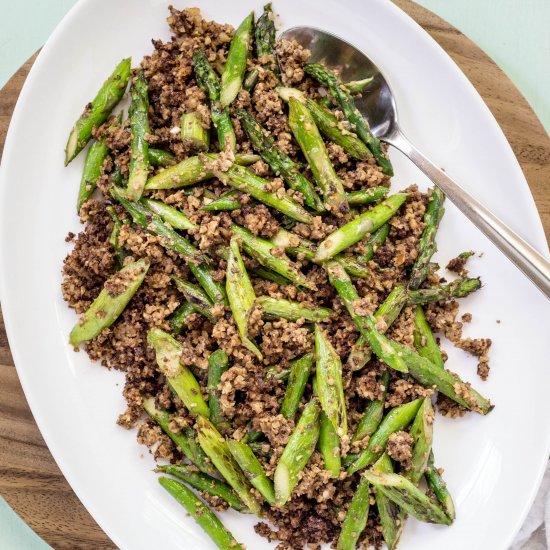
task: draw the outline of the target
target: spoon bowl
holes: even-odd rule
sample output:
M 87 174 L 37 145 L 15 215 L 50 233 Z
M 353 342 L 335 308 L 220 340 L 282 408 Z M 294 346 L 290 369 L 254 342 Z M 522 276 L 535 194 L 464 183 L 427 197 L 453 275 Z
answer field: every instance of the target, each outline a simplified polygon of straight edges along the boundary
M 311 52 L 310 62 L 319 63 L 333 70 L 337 70 L 342 83 L 372 77 L 373 79 L 355 100 L 355 105 L 367 121 L 374 136 L 400 150 L 443 191 L 448 198 L 535 284 L 546 297 L 550 299 L 550 262 L 504 223 L 488 209 L 471 196 L 450 177 L 418 150 L 405 136 L 399 127 L 395 100 L 388 82 L 375 64 L 361 51 L 341 38 L 322 30 L 306 26 L 299 26 L 286 30 L 281 34 L 281 38 L 294 41 Z

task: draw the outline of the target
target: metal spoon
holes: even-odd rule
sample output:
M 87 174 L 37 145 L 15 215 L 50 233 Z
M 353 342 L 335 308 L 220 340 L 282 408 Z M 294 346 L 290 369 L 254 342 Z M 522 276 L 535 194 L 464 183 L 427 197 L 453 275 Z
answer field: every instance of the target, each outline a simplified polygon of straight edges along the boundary
M 383 75 L 367 56 L 345 41 L 327 32 L 310 27 L 293 27 L 282 33 L 281 37 L 290 40 L 294 39 L 301 45 L 311 51 L 311 62 L 318 62 L 330 68 L 341 68 L 341 78 L 345 81 L 359 80 L 369 76 L 375 77 L 356 102 L 357 107 L 366 118 L 374 135 L 379 139 L 395 147 L 401 151 L 444 192 L 447 197 L 542 291 L 550 300 L 550 262 L 485 207 L 465 191 L 444 172 L 435 165 L 413 146 L 399 129 L 395 101 L 391 90 Z

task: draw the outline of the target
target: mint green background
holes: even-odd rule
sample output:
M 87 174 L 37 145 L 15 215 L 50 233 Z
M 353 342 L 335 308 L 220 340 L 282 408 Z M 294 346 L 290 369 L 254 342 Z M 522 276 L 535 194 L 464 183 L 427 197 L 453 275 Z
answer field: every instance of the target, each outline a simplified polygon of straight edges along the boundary
M 491 56 L 513 81 L 529 102 L 541 120 L 547 132 L 550 132 L 550 0 L 417 0 L 419 4 L 430 9 L 460 30 Z M 76 0 L 0 0 L 0 86 L 1 88 L 26 59 L 41 46 L 64 15 Z M 0 548 L 8 550 L 36 550 L 49 548 L 17 517 L 0 496 Z

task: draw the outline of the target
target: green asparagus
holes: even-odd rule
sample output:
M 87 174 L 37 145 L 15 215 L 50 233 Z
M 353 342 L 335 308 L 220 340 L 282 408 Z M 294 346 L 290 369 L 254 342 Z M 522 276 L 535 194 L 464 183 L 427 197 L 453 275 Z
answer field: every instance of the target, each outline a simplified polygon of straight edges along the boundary
M 248 511 L 234 491 L 226 483 L 206 474 L 198 472 L 186 465 L 166 465 L 164 466 L 158 466 L 156 470 L 176 477 L 198 490 L 222 499 L 228 503 L 233 509 L 246 514 Z
M 202 449 L 197 440 L 197 434 L 193 428 L 189 426 L 183 426 L 177 433 L 171 430 L 172 416 L 169 412 L 156 408 L 154 398 L 144 398 L 142 403 L 145 411 L 161 428 L 170 438 L 189 460 L 193 464 L 202 472 L 208 474 L 216 474 L 217 470 L 213 465 Z
M 112 325 L 117 319 L 142 283 L 149 268 L 150 262 L 146 257 L 126 266 L 108 279 L 105 284 L 103 289 L 88 309 L 80 318 L 70 333 L 69 342 L 77 348 L 82 342 L 93 339 L 104 329 Z
M 236 145 L 236 137 L 227 106 L 222 105 L 221 100 L 221 87 L 219 79 L 210 64 L 203 50 L 198 49 L 193 52 L 193 65 L 197 82 L 200 88 L 207 92 L 210 102 L 210 113 L 212 122 L 216 129 L 220 150 L 224 151 L 227 150 L 235 151 Z
M 264 5 L 262 14 L 256 23 L 254 31 L 254 38 L 256 58 L 262 63 L 263 67 L 272 71 L 278 77 L 280 73 L 276 51 L 276 31 L 274 23 L 275 18 L 272 9 L 271 3 Z
M 343 85 L 335 73 L 331 71 L 322 65 L 315 63 L 305 65 L 306 73 L 318 80 L 324 86 L 328 89 L 337 102 L 357 134 L 369 148 L 375 158 L 385 174 L 389 176 L 393 176 L 393 169 L 391 163 L 384 150 L 379 140 L 373 135 L 368 126 L 367 122 L 356 106 L 352 96 L 349 92 Z
M 243 208 L 241 204 L 238 197 L 239 193 L 236 191 L 230 191 L 211 201 L 204 205 L 200 210 L 209 211 L 230 211 L 239 209 Z
M 454 503 L 446 484 L 437 468 L 434 465 L 434 456 L 432 451 L 429 456 L 427 468 L 424 473 L 428 486 L 436 496 L 441 505 L 444 512 L 451 521 L 455 520 L 456 515 Z
M 155 351 L 157 364 L 161 373 L 165 376 L 168 384 L 173 391 L 177 394 L 189 411 L 193 414 L 197 414 L 209 417 L 210 411 L 201 393 L 200 386 L 189 368 L 182 364 L 180 360 L 183 351 L 183 347 L 180 343 L 167 333 L 158 328 L 153 328 L 148 331 L 147 341 Z
M 65 166 L 69 164 L 85 146 L 92 136 L 93 128 L 99 126 L 105 121 L 124 95 L 131 71 L 131 58 L 126 58 L 121 61 L 110 76 L 105 82 L 91 103 L 90 107 L 86 107 L 83 113 L 76 122 L 73 127 L 69 136 L 65 151 Z
M 342 215 L 347 213 L 349 209 L 342 182 L 338 177 L 328 155 L 326 148 L 318 129 L 306 105 L 291 97 L 289 103 L 289 124 L 293 134 L 307 160 L 316 181 L 323 194 L 326 209 L 337 215 Z
M 261 177 L 255 175 L 252 171 L 247 168 L 240 166 L 234 164 L 225 171 L 214 171 L 216 177 L 225 184 L 230 186 L 251 196 L 257 200 L 275 209 L 293 219 L 300 222 L 309 223 L 312 221 L 312 216 L 304 208 L 288 195 L 286 194 L 281 197 L 274 193 L 265 189 L 269 182 Z
M 245 267 L 239 248 L 237 240 L 233 237 L 230 243 L 230 254 L 227 262 L 226 277 L 226 289 L 232 314 L 238 329 L 240 338 L 243 345 L 258 357 L 262 361 L 262 355 L 260 351 L 248 336 L 248 322 L 250 314 L 254 305 L 255 297 L 254 291 Z
M 179 306 L 177 310 L 173 313 L 170 320 L 172 329 L 172 333 L 175 335 L 180 335 L 186 325 L 186 319 L 188 315 L 195 312 L 194 308 L 189 302 L 185 302 Z
M 345 517 L 337 544 L 337 550 L 354 550 L 357 546 L 360 536 L 367 524 L 370 501 L 369 489 L 370 489 L 368 480 L 362 476 L 348 509 Z
M 213 305 L 210 299 L 200 287 L 183 279 L 173 276 L 172 279 L 178 289 L 182 292 L 186 299 L 193 307 L 195 312 L 199 313 L 214 323 L 216 320 L 212 312 L 212 307 Z
M 205 160 L 212 162 L 219 158 L 219 154 L 210 154 L 205 156 L 195 156 L 189 157 L 181 162 L 162 171 L 148 180 L 145 187 L 146 190 L 168 189 L 172 189 L 190 186 L 212 178 L 214 177 L 214 173 L 205 165 Z M 235 156 L 235 164 L 249 165 L 261 159 L 256 155 L 238 155 Z
M 77 203 L 77 213 L 79 213 L 82 206 L 91 196 L 97 185 L 97 182 L 101 174 L 103 164 L 108 155 L 109 149 L 104 138 L 98 141 L 94 141 L 87 152 L 80 184 Z
M 181 131 L 181 139 L 183 144 L 195 151 L 208 151 L 210 144 L 210 135 L 208 130 L 204 128 L 201 115 L 197 112 L 191 112 L 182 114 L 180 123 Z
M 175 156 L 170 152 L 165 150 L 154 148 L 149 148 L 149 160 L 151 165 L 155 167 L 167 167 L 175 164 L 176 162 Z
M 333 478 L 339 478 L 341 467 L 340 444 L 340 439 L 336 430 L 331 422 L 323 411 L 320 412 L 320 430 L 318 442 L 318 448 L 323 457 L 324 465 L 324 469 L 330 472 Z
M 237 113 L 246 132 L 255 150 L 257 151 L 276 174 L 280 174 L 287 185 L 293 189 L 303 194 L 305 204 L 319 212 L 323 210 L 323 204 L 316 192 L 312 184 L 299 172 L 296 163 L 275 145 L 274 138 L 266 133 L 252 115 L 243 109 L 239 109 Z
M 244 547 L 236 541 L 232 534 L 226 529 L 217 517 L 196 495 L 183 484 L 170 478 L 160 477 L 159 482 L 187 511 L 203 529 L 221 550 L 244 550 Z
M 288 501 L 299 480 L 299 475 L 309 460 L 315 449 L 319 435 L 320 428 L 319 423 L 320 405 L 317 399 L 313 398 L 305 407 L 299 420 L 278 462 L 274 476 L 275 493 L 277 505 L 282 506 Z
M 385 370 L 380 380 L 380 385 L 382 388 L 383 394 L 381 399 L 373 400 L 368 404 L 358 425 L 356 431 L 351 440 L 352 443 L 363 439 L 368 436 L 370 437 L 377 429 L 382 419 L 385 405 L 385 401 L 389 388 L 390 374 L 388 370 Z
M 432 502 L 427 495 L 426 495 L 405 477 L 394 473 L 386 473 L 375 470 L 368 470 L 362 474 L 377 490 L 381 492 L 405 511 L 416 517 L 420 521 L 439 524 L 450 525 L 452 522 L 445 514 L 440 507 Z
M 237 96 L 241 88 L 243 78 L 247 63 L 248 53 L 252 35 L 252 27 L 254 18 L 254 14 L 250 13 L 243 21 L 234 33 L 230 46 L 224 70 L 221 77 L 221 83 L 220 102 L 223 107 L 229 106 Z
M 219 430 L 228 426 L 229 423 L 223 417 L 220 401 L 221 393 L 219 387 L 223 373 L 228 369 L 228 356 L 223 350 L 218 349 L 209 356 L 208 363 L 208 371 L 207 386 L 209 397 L 210 420 L 215 427 Z
M 273 483 L 266 475 L 263 467 L 249 446 L 245 443 L 235 440 L 228 440 L 227 444 L 230 451 L 236 461 L 253 487 L 255 487 L 265 500 L 271 505 L 276 505 L 275 496 Z
M 312 289 L 315 288 L 312 282 L 307 279 L 299 270 L 293 262 L 285 255 L 276 255 L 272 253 L 277 247 L 271 242 L 256 236 L 246 229 L 233 223 L 231 227 L 232 232 L 242 243 L 244 250 L 261 264 L 265 267 L 283 276 L 297 285 Z
M 343 250 L 363 239 L 367 233 L 371 233 L 378 229 L 394 215 L 408 197 L 408 193 L 396 193 L 385 200 L 370 210 L 365 212 L 332 233 L 320 243 L 313 261 L 320 262 L 328 260 Z
M 261 296 L 256 299 L 256 304 L 260 305 L 265 315 L 269 317 L 281 317 L 293 321 L 300 319 L 313 322 L 325 319 L 333 313 L 331 309 L 324 307 L 317 307 L 313 308 L 302 306 L 299 302 L 295 302 L 284 299 L 279 299 L 266 296 Z
M 113 222 L 113 227 L 109 239 L 109 243 L 113 248 L 116 254 L 117 258 L 117 265 L 119 269 L 123 267 L 124 261 L 126 254 L 122 247 L 119 244 L 119 236 L 123 223 L 119 218 L 113 206 L 110 205 L 106 207 L 106 210 L 110 216 Z
M 345 88 L 352 94 L 357 94 L 361 93 L 366 86 L 373 82 L 374 78 L 372 76 L 367 78 L 353 81 L 349 81 L 344 84 Z
M 189 220 L 189 219 L 183 212 L 160 201 L 151 199 L 142 199 L 142 203 L 159 216 L 174 229 L 188 230 L 197 228 L 198 226 Z
M 412 467 L 407 471 L 406 476 L 414 485 L 418 484 L 427 467 L 429 455 L 430 455 L 433 438 L 433 425 L 435 412 L 434 412 L 430 397 L 425 397 L 421 406 L 418 411 L 414 421 L 411 427 L 410 434 L 413 438 L 412 461 Z
M 389 189 L 385 187 L 373 187 L 351 192 L 346 194 L 347 199 L 350 205 L 361 205 L 373 203 L 377 202 L 385 198 L 389 194 Z
M 308 354 L 298 359 L 293 361 L 292 360 L 285 395 L 281 407 L 280 412 L 286 419 L 293 419 L 298 409 L 307 383 L 314 359 L 312 354 Z
M 224 478 L 237 494 L 244 504 L 256 515 L 261 516 L 261 505 L 251 491 L 251 487 L 246 477 L 233 457 L 226 441 L 209 421 L 200 416 L 197 418 L 198 432 L 198 438 L 200 445 Z
M 390 435 L 395 432 L 402 430 L 413 421 L 422 403 L 422 399 L 417 399 L 409 403 L 397 407 L 391 410 L 384 418 L 377 429 L 369 440 L 366 448 L 358 454 L 354 461 L 347 469 L 348 474 L 351 474 L 369 466 L 379 459 L 384 451 Z
M 408 300 L 409 304 L 423 304 L 436 301 L 445 300 L 464 297 L 477 290 L 482 286 L 479 278 L 465 278 L 459 279 L 447 284 L 414 290 L 409 289 L 408 296 Z
M 443 193 L 438 187 L 434 187 L 431 198 L 426 208 L 423 220 L 425 224 L 425 228 L 419 240 L 418 247 L 418 255 L 412 268 L 409 286 L 412 289 L 417 289 L 422 283 L 428 275 L 429 264 L 433 255 L 437 249 L 435 237 L 439 224 L 444 212 L 443 203 L 445 198 Z
M 342 367 L 340 358 L 325 334 L 317 323 L 315 329 L 316 376 L 316 380 L 320 403 L 325 413 L 338 433 L 339 437 L 344 437 L 347 433 L 347 415 L 343 388 L 342 375 Z
M 416 305 L 415 312 L 414 323 L 415 327 L 413 335 L 414 339 L 414 345 L 420 356 L 424 357 L 440 368 L 444 370 L 444 363 L 441 352 L 429 325 L 428 324 L 421 305 Z

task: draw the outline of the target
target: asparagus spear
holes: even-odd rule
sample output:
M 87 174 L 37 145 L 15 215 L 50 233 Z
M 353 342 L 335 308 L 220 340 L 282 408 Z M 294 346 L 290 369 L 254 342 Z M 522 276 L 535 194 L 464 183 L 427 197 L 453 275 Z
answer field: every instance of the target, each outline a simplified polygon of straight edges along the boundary
M 433 451 L 431 451 L 429 456 L 427 468 L 424 474 L 429 488 L 433 491 L 440 503 L 444 512 L 452 522 L 456 516 L 454 503 L 446 484 L 438 470 L 434 465 L 434 458 Z
M 348 120 L 354 127 L 356 133 L 368 147 L 386 175 L 393 176 L 393 168 L 382 147 L 380 142 L 371 132 L 366 121 L 355 105 L 353 98 L 349 92 L 342 84 L 336 74 L 320 64 L 312 63 L 305 66 L 306 73 L 318 80 L 321 84 L 327 88 L 338 103 Z
M 269 182 L 261 177 L 257 176 L 250 170 L 244 167 L 236 165 L 232 165 L 226 172 L 215 172 L 216 177 L 225 184 L 250 195 L 257 200 L 281 212 L 294 220 L 301 222 L 308 223 L 312 221 L 311 215 L 300 205 L 296 201 L 286 194 L 281 197 L 265 189 Z
M 247 479 L 232 455 L 226 441 L 209 421 L 200 415 L 197 419 L 198 440 L 205 453 L 207 454 L 226 481 L 235 491 L 244 504 L 255 514 L 261 516 L 261 509 L 260 504 L 250 490 L 251 487 Z
M 385 223 L 378 229 L 372 233 L 366 245 L 366 249 L 364 253 L 359 256 L 359 260 L 366 262 L 370 261 L 373 257 L 376 251 L 379 247 L 383 245 L 389 233 L 390 229 L 389 223 Z
M 479 278 L 464 278 L 455 280 L 450 283 L 433 287 L 425 288 L 414 290 L 409 289 L 408 296 L 408 300 L 409 304 L 424 304 L 430 302 L 464 297 L 481 288 L 481 282 Z
M 245 73 L 243 81 L 242 88 L 250 93 L 256 85 L 259 79 L 259 72 L 257 68 L 253 69 Z
M 337 354 L 332 345 L 317 323 L 315 329 L 316 376 L 316 380 L 320 403 L 324 411 L 341 438 L 347 434 L 347 415 L 343 388 L 342 375 L 342 367 L 339 355 Z
M 290 281 L 281 275 L 263 267 L 259 266 L 252 269 L 251 268 L 251 272 L 258 277 L 275 282 L 276 283 L 281 286 L 289 285 Z
M 359 80 L 351 81 L 345 83 L 344 85 L 347 90 L 352 94 L 357 94 L 362 92 L 364 88 L 370 84 L 375 79 L 372 76 L 367 78 Z
M 438 345 L 425 317 L 424 312 L 421 306 L 417 305 L 415 309 L 415 317 L 414 319 L 415 329 L 413 334 L 415 347 L 419 354 L 429 360 L 435 365 L 444 370 L 444 362 Z
M 372 233 L 390 219 L 391 219 L 408 197 L 408 193 L 396 193 L 385 200 L 376 206 L 371 210 L 367 211 L 341 227 L 332 233 L 321 242 L 317 250 L 314 261 L 321 262 L 328 260 L 343 250 L 363 239 L 367 233 Z
M 419 254 L 412 268 L 409 287 L 413 289 L 418 288 L 425 279 L 428 274 L 430 260 L 437 249 L 435 237 L 439 224 L 444 212 L 443 206 L 444 198 L 444 194 L 438 187 L 434 187 L 431 198 L 426 208 L 424 218 L 425 228 L 420 238 L 418 245 Z
M 309 460 L 315 449 L 319 435 L 319 415 L 321 408 L 317 399 L 313 398 L 305 407 L 299 420 L 280 458 L 275 471 L 274 478 L 275 493 L 277 505 L 282 506 L 289 500 L 292 492 L 299 480 L 299 475 Z
M 119 102 L 124 94 L 131 71 L 131 58 L 126 58 L 119 63 L 113 72 L 100 89 L 95 98 L 92 100 L 91 105 L 86 107 L 83 113 L 75 123 L 70 133 L 65 151 L 65 167 L 69 164 L 84 147 L 91 137 L 93 128 L 101 125 L 108 117 L 112 111 Z
M 104 138 L 92 143 L 87 153 L 85 161 L 78 195 L 77 206 L 77 213 L 79 213 L 82 206 L 91 196 L 97 185 L 97 181 L 101 175 L 101 171 L 104 161 L 108 154 L 109 150 Z
M 221 87 L 219 79 L 209 62 L 206 55 L 203 50 L 198 49 L 193 52 L 193 64 L 198 85 L 202 89 L 209 94 L 211 120 L 217 131 L 218 140 L 220 149 L 224 150 L 228 149 L 234 151 L 236 147 L 236 139 L 228 108 L 221 103 Z
M 188 230 L 197 228 L 198 226 L 189 220 L 189 218 L 182 212 L 160 201 L 151 199 L 142 199 L 142 203 L 159 216 L 174 229 Z
M 268 379 L 283 380 L 287 380 L 290 374 L 290 368 L 279 368 L 279 366 L 273 365 L 274 366 L 267 367 L 265 371 L 265 378 Z
M 170 166 L 176 163 L 175 156 L 170 152 L 165 150 L 154 148 L 149 148 L 149 161 L 152 166 L 157 167 L 165 167 Z
M 385 187 L 373 187 L 351 192 L 346 194 L 347 199 L 350 205 L 360 205 L 374 203 L 379 201 L 385 198 L 389 194 L 389 189 Z
M 388 370 L 383 372 L 380 382 L 383 387 L 383 394 L 382 399 L 372 401 L 368 404 L 358 425 L 356 431 L 351 440 L 353 442 L 361 440 L 368 436 L 371 436 L 377 429 L 382 419 L 384 411 L 385 399 L 388 393 L 390 378 L 390 374 Z
M 244 550 L 244 547 L 236 541 L 232 534 L 226 529 L 217 517 L 196 495 L 183 484 L 175 480 L 164 477 L 159 477 L 159 482 L 188 512 L 210 537 L 217 546 L 222 550 Z
M 389 550 L 395 550 L 403 530 L 406 514 L 381 491 L 377 491 L 375 495 L 377 509 L 379 514 L 383 537 Z M 373 469 L 385 473 L 393 473 L 393 468 L 391 460 L 385 452 L 373 466 Z
M 119 269 L 123 266 L 126 253 L 120 245 L 118 240 L 121 227 L 123 223 L 119 218 L 113 206 L 110 205 L 106 207 L 106 210 L 110 216 L 113 222 L 113 227 L 109 238 L 109 242 L 115 251 L 117 258 L 117 264 Z
M 153 328 L 148 331 L 147 339 L 148 343 L 154 348 L 157 362 L 160 371 L 166 378 L 167 382 L 170 387 L 179 397 L 190 412 L 194 414 L 198 414 L 209 417 L 210 411 L 201 393 L 200 386 L 190 370 L 180 362 L 180 358 L 183 352 L 183 348 L 181 344 L 167 333 L 157 328 Z
M 413 438 L 412 465 L 405 476 L 414 484 L 417 486 L 427 467 L 429 455 L 430 455 L 433 438 L 433 432 L 434 412 L 430 397 L 425 397 L 419 410 L 411 427 L 410 433 Z
M 416 400 L 392 409 L 384 418 L 370 439 L 366 448 L 358 454 L 354 461 L 348 468 L 347 473 L 351 474 L 372 464 L 381 456 L 385 449 L 390 435 L 395 432 L 402 430 L 413 421 L 422 403 L 422 399 L 416 399 Z
M 445 514 L 440 507 L 433 503 L 425 494 L 406 478 L 400 475 L 393 473 L 386 473 L 375 470 L 368 470 L 362 474 L 377 490 L 381 492 L 405 511 L 416 517 L 420 521 L 439 524 L 450 525 L 452 522 Z
M 316 192 L 312 184 L 300 173 L 295 162 L 276 146 L 273 138 L 265 132 L 253 116 L 243 109 L 239 109 L 237 113 L 246 132 L 254 148 L 262 157 L 275 173 L 280 175 L 288 186 L 295 190 L 299 191 L 304 197 L 304 202 L 310 207 L 319 212 L 324 209 L 323 204 Z
M 262 64 L 266 68 L 272 71 L 278 77 L 280 73 L 276 52 L 276 31 L 274 23 L 274 15 L 272 11 L 271 2 L 263 6 L 263 12 L 255 26 L 254 32 L 256 57 Z
M 320 412 L 320 430 L 318 442 L 318 448 L 323 457 L 324 465 L 325 470 L 329 471 L 334 478 L 339 477 L 341 467 L 340 444 L 340 439 L 336 430 L 331 422 L 323 411 Z
M 225 302 L 224 290 L 213 278 L 209 267 L 206 263 L 204 256 L 188 241 L 175 231 L 164 224 L 161 218 L 142 204 L 129 201 L 113 186 L 110 190 L 112 197 L 123 206 L 131 216 L 134 222 L 145 229 L 150 233 L 159 237 L 162 245 L 175 251 L 183 256 L 192 273 L 214 303 Z
M 334 262 L 327 266 L 330 280 L 340 296 L 362 335 L 367 339 L 371 348 L 380 360 L 396 370 L 406 372 L 426 387 L 435 387 L 442 393 L 467 408 L 485 415 L 494 408 L 490 402 L 453 373 L 441 369 L 406 346 L 390 340 L 376 330 L 376 322 L 372 316 L 361 316 L 356 314 L 353 303 L 358 297 L 357 292 L 342 267 Z
M 186 318 L 190 314 L 195 312 L 194 307 L 189 302 L 185 302 L 172 314 L 171 321 L 172 331 L 174 335 L 179 335 L 182 331 L 185 326 Z
M 221 196 L 217 199 L 215 199 L 201 207 L 201 210 L 208 211 L 229 211 L 236 210 L 242 208 L 241 204 L 238 197 L 238 192 L 234 191 L 229 191 Z
M 300 90 L 293 88 L 281 87 L 276 88 L 280 97 L 286 102 L 293 98 L 306 105 L 320 132 L 329 140 L 339 145 L 349 154 L 355 158 L 363 160 L 373 157 L 368 148 L 356 135 L 344 128 L 334 114 L 318 101 L 314 101 L 309 98 Z
M 357 546 L 358 541 L 367 524 L 370 501 L 369 488 L 369 481 L 364 477 L 362 477 L 348 509 L 345 517 L 337 544 L 337 550 L 354 550 Z
M 289 98 L 289 124 L 293 134 L 307 160 L 316 181 L 323 194 L 326 208 L 337 215 L 348 213 L 349 209 L 342 182 L 336 174 L 316 125 L 307 107 L 295 98 Z
M 142 400 L 143 407 L 147 414 L 154 420 L 191 462 L 202 472 L 206 474 L 215 474 L 217 471 L 213 466 L 210 460 L 197 442 L 197 433 L 193 428 L 188 426 L 184 427 L 177 433 L 171 430 L 170 426 L 173 418 L 169 412 L 156 407 L 154 398 L 150 397 Z
M 177 277 L 173 276 L 172 279 L 178 288 L 184 295 L 186 299 L 193 307 L 195 312 L 198 312 L 214 323 L 215 319 L 211 310 L 213 305 L 210 299 L 200 287 L 194 284 Z
M 300 319 L 304 319 L 311 322 L 319 321 L 328 317 L 334 312 L 331 309 L 323 307 L 317 307 L 313 309 L 308 307 L 302 306 L 299 302 L 295 302 L 283 299 L 278 299 L 267 296 L 261 296 L 256 299 L 256 303 L 261 306 L 265 315 L 271 317 L 281 317 L 293 321 Z
M 192 149 L 198 151 L 207 151 L 210 144 L 210 135 L 207 129 L 204 128 L 202 124 L 202 119 L 199 113 L 196 112 L 182 113 L 180 124 L 181 130 L 181 138 L 183 143 Z
M 225 500 L 231 507 L 240 512 L 247 513 L 248 511 L 234 491 L 226 483 L 206 474 L 195 471 L 186 465 L 165 465 L 163 466 L 157 466 L 156 471 L 165 473 L 173 476 L 183 481 L 197 490 L 202 491 L 208 494 Z
M 135 201 L 139 200 L 143 192 L 148 177 L 149 159 L 149 145 L 147 141 L 147 137 L 150 132 L 148 117 L 149 100 L 148 99 L 148 84 L 146 79 L 142 70 L 140 70 L 132 82 L 130 87 L 131 99 L 131 104 L 129 110 L 129 116 L 131 129 L 130 162 L 129 176 L 126 191 L 126 195 L 128 199 Z
M 245 443 L 235 440 L 229 440 L 227 444 L 231 453 L 241 468 L 247 478 L 250 482 L 259 492 L 270 505 L 275 505 L 275 496 L 273 483 L 266 475 L 264 469 L 249 446 Z
M 104 329 L 112 325 L 120 315 L 142 283 L 149 268 L 150 263 L 146 257 L 126 266 L 112 276 L 106 281 L 103 289 L 85 313 L 82 314 L 79 320 L 73 328 L 70 334 L 69 341 L 75 348 L 85 341 L 93 339 Z
M 206 168 L 204 160 L 209 160 L 214 161 L 220 156 L 217 154 L 210 154 L 207 156 L 195 156 L 189 157 L 181 162 L 162 171 L 148 180 L 145 187 L 146 190 L 168 189 L 172 189 L 190 186 L 214 177 L 214 173 Z M 249 165 L 261 159 L 256 155 L 243 155 L 237 154 L 235 157 L 235 164 Z
M 313 363 L 313 354 L 308 354 L 300 358 L 291 362 L 290 370 L 285 395 L 281 407 L 280 412 L 286 419 L 293 419 L 297 411 L 305 389 Z
M 231 42 L 224 70 L 221 77 L 221 88 L 220 99 L 221 105 L 225 107 L 231 104 L 237 96 L 242 84 L 243 77 L 246 67 L 249 47 L 250 45 L 254 15 L 252 11 L 242 22 L 235 32 Z
M 242 259 L 237 240 L 232 238 L 230 244 L 230 254 L 227 262 L 226 277 L 226 289 L 233 317 L 237 326 L 242 344 L 253 353 L 262 361 L 262 354 L 255 344 L 248 337 L 248 320 L 255 301 L 255 294 Z
M 314 289 L 314 285 L 299 270 L 293 262 L 285 255 L 279 256 L 272 253 L 277 247 L 269 241 L 255 236 L 248 230 L 240 226 L 234 224 L 230 227 L 232 232 L 242 243 L 244 250 L 265 267 L 283 276 L 296 284 L 307 288 Z
M 228 356 L 223 350 L 218 349 L 209 356 L 208 363 L 208 373 L 207 386 L 209 397 L 210 420 L 217 429 L 228 426 L 228 422 L 223 417 L 220 402 L 220 393 L 219 386 L 223 374 L 228 368 Z

